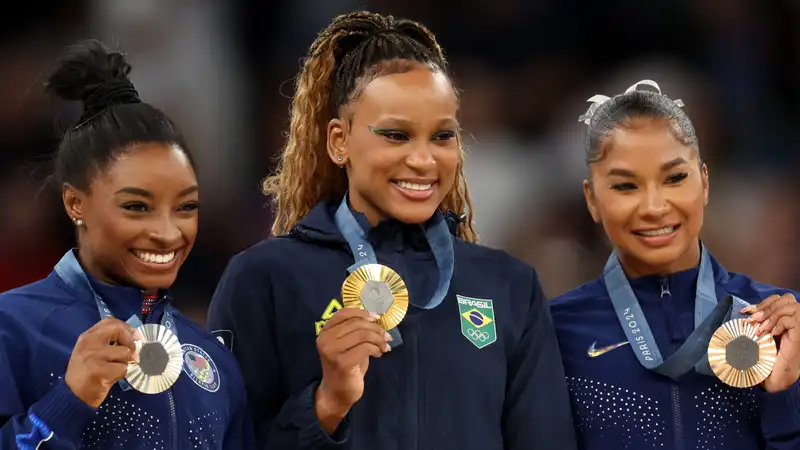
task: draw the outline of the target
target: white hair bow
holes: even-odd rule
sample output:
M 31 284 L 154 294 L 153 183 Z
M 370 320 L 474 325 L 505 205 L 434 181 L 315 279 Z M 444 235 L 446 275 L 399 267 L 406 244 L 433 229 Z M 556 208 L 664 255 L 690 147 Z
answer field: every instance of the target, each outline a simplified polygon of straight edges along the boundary
M 583 122 L 589 126 L 591 119 L 598 108 L 611 98 L 607 96 L 598 94 L 590 97 L 587 101 L 592 103 L 586 112 L 578 118 L 578 122 Z M 655 88 L 658 93 L 662 94 L 660 87 L 654 80 L 641 80 L 630 86 L 624 93 L 625 94 L 636 91 L 640 85 L 647 85 Z M 683 107 L 684 103 L 679 99 L 673 101 L 679 107 Z

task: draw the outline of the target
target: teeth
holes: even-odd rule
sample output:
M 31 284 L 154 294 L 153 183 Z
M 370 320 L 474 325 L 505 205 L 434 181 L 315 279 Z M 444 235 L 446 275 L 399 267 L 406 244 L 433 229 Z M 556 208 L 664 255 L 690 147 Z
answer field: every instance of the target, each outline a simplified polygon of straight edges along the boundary
M 165 264 L 170 262 L 174 259 L 175 255 L 174 251 L 166 254 L 162 254 L 142 251 L 140 250 L 134 250 L 134 254 L 140 259 L 150 263 Z
M 417 191 L 424 191 L 430 189 L 433 183 L 425 184 L 420 184 L 412 183 L 404 181 L 397 181 L 394 183 L 402 188 Z
M 665 227 L 663 228 L 655 230 L 641 231 L 638 233 L 645 236 L 657 236 L 669 234 L 673 232 L 674 231 L 674 227 Z

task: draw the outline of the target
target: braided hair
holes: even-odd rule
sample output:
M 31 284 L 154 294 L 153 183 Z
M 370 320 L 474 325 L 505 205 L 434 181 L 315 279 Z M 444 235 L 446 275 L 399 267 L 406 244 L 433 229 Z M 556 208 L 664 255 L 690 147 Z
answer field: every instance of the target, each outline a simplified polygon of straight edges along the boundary
M 338 117 L 342 108 L 356 98 L 367 84 L 376 77 L 410 70 L 414 64 L 423 64 L 438 72 L 446 73 L 447 65 L 446 58 L 434 35 L 418 22 L 362 11 L 337 16 L 326 29 L 321 31 L 309 50 L 308 56 L 296 80 L 296 90 L 292 100 L 289 137 L 282 150 L 276 174 L 266 178 L 263 184 L 263 193 L 271 195 L 276 213 L 271 232 L 276 235 L 285 234 L 322 199 L 339 200 L 347 190 L 347 176 L 329 160 L 325 144 L 327 126 L 330 120 Z M 476 237 L 472 221 L 472 207 L 461 164 L 454 185 L 439 207 L 466 218 L 459 226 L 458 235 L 465 240 L 474 241 Z

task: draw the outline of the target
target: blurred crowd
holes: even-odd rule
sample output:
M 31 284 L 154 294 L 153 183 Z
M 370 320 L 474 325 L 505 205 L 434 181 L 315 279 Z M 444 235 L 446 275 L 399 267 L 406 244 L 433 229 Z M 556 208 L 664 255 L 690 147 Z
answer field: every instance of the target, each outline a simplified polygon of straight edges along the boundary
M 293 77 L 311 40 L 338 13 L 363 8 L 419 20 L 434 31 L 449 57 L 455 80 L 462 93 L 462 121 L 467 149 L 466 169 L 482 243 L 503 249 L 535 266 L 550 297 L 597 276 L 611 249 L 586 211 L 581 186 L 586 170 L 583 155 L 584 125 L 577 120 L 593 94 L 615 95 L 640 79 L 654 79 L 670 98 L 681 98 L 698 131 L 702 157 L 709 165 L 711 192 L 703 239 L 730 270 L 744 272 L 764 282 L 800 290 L 800 246 L 793 226 L 800 218 L 800 204 L 793 199 L 800 189 L 794 176 L 800 164 L 796 155 L 800 97 L 800 3 L 787 0 L 680 0 L 665 2 L 554 0 L 360 0 L 238 0 L 227 2 L 212 0 L 75 0 L 67 3 L 30 0 L 4 16 L 0 50 L 0 292 L 45 276 L 74 241 L 73 230 L 62 209 L 58 190 L 44 184 L 60 133 L 76 119 L 77 110 L 69 105 L 56 105 L 41 96 L 40 77 L 55 54 L 75 39 L 97 37 L 127 53 L 133 66 L 132 79 L 145 100 L 163 109 L 183 127 L 198 161 L 202 204 L 199 242 L 181 273 L 175 290 L 179 307 L 201 324 L 219 276 L 232 255 L 269 235 L 270 200 L 259 193 L 259 182 L 272 168 L 286 132 Z

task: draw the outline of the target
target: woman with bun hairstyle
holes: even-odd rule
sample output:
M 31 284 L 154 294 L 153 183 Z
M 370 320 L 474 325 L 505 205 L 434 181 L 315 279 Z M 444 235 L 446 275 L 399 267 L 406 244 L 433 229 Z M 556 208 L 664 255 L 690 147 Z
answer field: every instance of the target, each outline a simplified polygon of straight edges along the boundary
M 348 449 L 569 450 L 575 447 L 568 397 L 550 315 L 535 271 L 506 253 L 476 244 L 468 192 L 462 173 L 463 158 L 457 120 L 458 100 L 441 50 L 433 34 L 420 23 L 367 12 L 355 12 L 338 17 L 315 39 L 299 77 L 292 105 L 290 131 L 277 174 L 265 183 L 277 206 L 273 235 L 232 258 L 213 298 L 208 321 L 210 329 L 232 348 L 243 370 L 260 445 L 268 449 Z
M 122 54 L 108 50 L 98 41 L 83 41 L 70 48 L 54 67 L 46 83 L 47 90 L 61 99 L 83 101 L 83 114 L 63 136 L 55 160 L 54 179 L 61 192 L 64 208 L 77 229 L 78 248 L 69 250 L 45 279 L 0 294 L 0 449 L 251 449 L 254 443 L 244 384 L 234 357 L 218 341 L 171 306 L 169 290 L 195 242 L 198 225 L 199 189 L 188 145 L 174 123 L 164 113 L 142 101 L 127 76 L 131 69 Z

